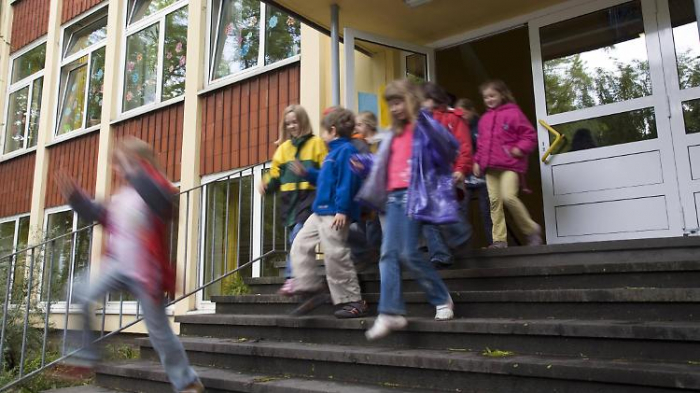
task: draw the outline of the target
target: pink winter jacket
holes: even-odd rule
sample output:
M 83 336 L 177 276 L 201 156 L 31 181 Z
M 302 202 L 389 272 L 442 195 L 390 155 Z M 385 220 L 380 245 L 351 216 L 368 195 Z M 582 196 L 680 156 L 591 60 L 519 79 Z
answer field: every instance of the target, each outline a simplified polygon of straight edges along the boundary
M 532 125 L 517 105 L 509 102 L 494 109 L 490 109 L 481 117 L 478 125 L 479 135 L 477 142 L 477 152 L 475 158 L 483 173 L 486 169 L 490 168 L 513 171 L 519 173 L 526 173 L 528 165 L 528 155 L 537 147 L 537 135 Z M 510 152 L 515 146 L 522 151 L 524 156 L 520 158 L 513 157 Z

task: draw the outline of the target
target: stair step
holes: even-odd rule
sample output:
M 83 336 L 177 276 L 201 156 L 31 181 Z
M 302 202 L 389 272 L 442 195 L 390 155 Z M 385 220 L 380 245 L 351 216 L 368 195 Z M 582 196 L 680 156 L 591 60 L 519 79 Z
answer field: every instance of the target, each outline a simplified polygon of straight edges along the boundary
M 439 272 L 450 290 L 459 291 L 524 289 L 570 289 L 630 287 L 652 287 L 663 288 L 670 287 L 695 288 L 700 287 L 700 261 L 682 261 L 684 262 L 604 263 L 594 263 L 574 265 L 542 266 L 525 266 L 498 268 L 473 268 L 444 270 Z M 285 277 L 263 277 L 259 278 L 246 278 L 245 281 L 254 294 L 274 294 L 284 282 Z M 359 274 L 363 292 L 379 292 L 379 275 L 375 273 Z M 409 274 L 404 274 L 404 291 L 418 291 L 419 287 Z
M 72 387 L 64 388 L 45 391 L 45 392 L 58 393 L 123 393 L 123 391 L 118 391 L 105 388 L 99 386 L 91 385 L 84 385 L 86 386 Z
M 576 289 L 492 291 L 459 291 L 450 293 L 455 304 L 455 313 L 458 317 L 473 318 L 508 318 L 531 319 L 557 318 L 572 319 L 600 319 L 700 321 L 700 312 L 697 312 L 700 299 L 700 289 L 688 288 L 617 288 L 613 289 Z M 240 296 L 213 296 L 212 301 L 216 302 L 216 312 L 224 314 L 288 314 L 297 306 L 299 298 L 276 295 L 244 295 Z M 410 316 L 432 317 L 435 308 L 425 302 L 425 297 L 422 293 L 410 292 L 404 295 Z M 374 293 L 367 293 L 362 296 L 370 305 L 370 310 L 375 313 L 380 294 Z M 334 308 L 328 303 L 314 311 L 312 315 L 329 315 Z
M 524 320 L 502 319 L 457 319 L 450 321 L 410 318 L 408 327 L 376 342 L 366 342 L 363 332 L 373 324 L 373 318 L 339 320 L 332 317 L 321 317 L 317 316 L 296 318 L 284 315 L 237 315 L 211 314 L 207 315 L 190 315 L 176 317 L 182 335 L 225 338 L 245 338 L 249 340 L 288 341 L 324 344 L 379 346 L 397 348 L 423 348 L 430 349 L 463 348 L 470 350 L 482 350 L 486 348 L 506 348 L 517 353 L 579 356 L 583 354 L 589 357 L 602 358 L 651 359 L 678 362 L 697 361 L 700 350 L 700 324 L 683 322 L 644 322 L 609 320 Z
M 565 391 L 570 392 L 655 392 L 673 389 L 700 389 L 700 368 L 687 364 L 661 363 L 621 360 L 604 360 L 581 357 L 565 357 L 522 355 L 499 357 L 487 357 L 478 352 L 471 352 L 463 349 L 443 350 L 372 348 L 362 346 L 320 345 L 289 342 L 277 343 L 189 337 L 183 337 L 182 342 L 193 364 L 247 371 L 263 370 L 267 373 L 311 376 L 320 379 L 346 380 L 355 382 L 400 384 L 421 388 L 435 388 L 434 381 L 440 381 L 440 388 L 446 390 L 505 392 Z M 157 357 L 147 340 L 140 340 L 142 358 L 154 361 Z
M 219 392 L 300 393 L 335 393 L 348 392 L 367 393 L 428 392 L 424 390 L 414 389 L 402 386 L 398 387 L 349 383 L 330 380 L 317 380 L 306 378 L 295 378 L 291 376 L 255 373 L 248 373 L 216 368 L 195 365 L 195 369 L 206 388 L 206 392 Z M 167 381 L 167 376 L 159 363 L 154 361 L 139 361 L 126 363 L 106 365 L 99 368 L 97 374 L 97 382 L 106 386 L 110 386 L 131 392 L 170 393 L 172 389 Z

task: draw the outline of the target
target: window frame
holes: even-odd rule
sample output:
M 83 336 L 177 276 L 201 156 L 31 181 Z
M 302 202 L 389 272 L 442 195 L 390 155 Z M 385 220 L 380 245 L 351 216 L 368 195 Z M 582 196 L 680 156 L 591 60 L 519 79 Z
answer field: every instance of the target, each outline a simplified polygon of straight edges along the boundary
M 9 222 L 14 222 L 15 228 L 14 226 L 13 244 L 11 252 L 14 253 L 18 251 L 19 234 L 20 226 L 19 224 L 21 219 L 30 217 L 30 213 L 22 213 L 16 215 L 0 218 L 0 225 L 5 224 Z M 16 263 L 17 255 L 12 260 L 10 268 L 12 275 L 10 280 L 10 284 L 8 294 L 9 300 L 8 305 L 13 307 L 17 304 L 12 302 L 13 288 L 16 280 L 15 275 Z M 29 243 L 29 237 L 26 242 Z
M 4 125 L 2 132 L 2 138 L 0 141 L 0 157 L 4 160 L 21 155 L 36 149 L 36 145 L 28 147 L 27 144 L 31 115 L 31 105 L 34 95 L 34 82 L 40 78 L 44 78 L 46 67 L 46 58 L 44 62 L 44 67 L 40 70 L 16 82 L 12 83 L 12 75 L 15 61 L 32 50 L 47 44 L 47 40 L 45 36 L 26 46 L 10 56 L 7 78 L 8 85 L 5 94 L 5 105 L 3 117 Z M 23 147 L 17 149 L 10 152 L 5 153 L 5 141 L 9 123 L 10 95 L 28 87 L 29 89 L 27 99 L 27 111 L 24 130 L 24 136 Z M 43 95 L 44 85 L 42 81 L 42 97 Z M 41 118 L 41 112 L 39 118 Z
M 258 28 L 259 36 L 258 58 L 257 65 L 246 69 L 217 79 L 213 79 L 214 55 L 212 52 L 212 43 L 215 49 L 219 39 L 219 26 L 222 7 L 219 7 L 217 16 L 215 21 L 213 16 L 214 6 L 214 1 L 224 2 L 221 0 L 207 0 L 207 8 L 206 25 L 207 29 L 206 38 L 205 63 L 206 69 L 205 84 L 206 88 L 199 93 L 204 93 L 226 85 L 240 81 L 295 62 L 299 61 L 301 57 L 301 53 L 270 64 L 265 64 L 266 35 L 267 13 L 267 9 L 270 5 L 263 1 L 259 0 L 261 9 Z M 215 22 L 217 24 L 216 35 L 212 38 L 212 28 Z M 299 19 L 299 23 L 304 24 Z
M 61 59 L 59 65 L 59 70 L 56 93 L 57 100 L 53 128 L 52 139 L 54 142 L 72 138 L 79 134 L 85 133 L 99 129 L 104 120 L 101 119 L 99 124 L 93 126 L 87 127 L 87 108 L 89 103 L 88 96 L 90 84 L 90 77 L 92 69 L 92 59 L 93 53 L 102 48 L 106 48 L 108 38 L 87 47 L 69 56 L 65 56 L 66 50 L 65 45 L 70 42 L 70 37 L 66 41 L 66 31 L 78 23 L 87 21 L 88 25 L 108 16 L 107 13 L 108 4 L 106 3 L 97 7 L 91 12 L 67 24 L 61 28 L 61 36 L 59 46 L 61 50 Z M 83 105 L 83 119 L 81 128 L 76 129 L 63 134 L 58 134 L 58 129 L 65 96 L 67 92 L 67 85 L 70 78 L 70 72 L 63 81 L 63 70 L 72 63 L 87 55 L 88 57 L 85 65 L 87 74 L 85 86 L 85 101 Z M 63 86 L 63 94 L 60 93 Z
M 163 63 L 165 48 L 165 20 L 167 16 L 183 8 L 189 6 L 189 0 L 177 0 L 176 2 L 162 9 L 155 13 L 137 21 L 129 26 L 129 1 L 126 2 L 125 12 L 123 12 L 122 25 L 125 29 L 124 35 L 121 43 L 119 87 L 118 99 L 119 101 L 118 106 L 119 110 L 118 121 L 136 115 L 144 113 L 184 100 L 184 94 L 164 101 L 161 101 L 163 77 Z M 158 25 L 159 32 L 158 49 L 156 91 L 156 100 L 129 110 L 124 110 L 124 89 L 126 81 L 125 76 L 128 38 L 154 25 Z
M 50 215 L 66 212 L 68 211 L 73 213 L 73 219 L 71 229 L 72 233 L 79 229 L 78 226 L 79 220 L 78 213 L 69 206 L 68 205 L 64 205 L 45 209 L 44 214 L 44 220 L 42 226 L 44 234 L 48 234 L 48 224 Z M 69 299 L 73 298 L 74 294 L 71 287 L 71 290 L 69 296 L 66 300 L 56 301 L 51 305 L 50 313 L 63 313 L 67 311 L 70 314 L 82 312 L 82 307 L 78 304 L 74 302 L 69 303 Z M 70 267 L 69 280 L 74 279 L 75 263 L 75 249 L 71 243 L 71 253 L 70 262 L 73 266 Z M 44 270 L 42 266 L 41 273 L 39 276 L 39 288 L 43 288 L 44 282 Z M 47 302 L 39 297 L 39 306 L 42 311 L 46 311 Z M 92 265 L 92 261 L 90 259 L 90 265 Z M 89 249 L 90 253 L 93 251 Z
M 202 208 L 200 213 L 198 254 L 197 285 L 200 286 L 204 284 L 205 272 L 206 232 L 209 218 L 208 214 L 210 209 L 206 208 L 208 193 L 208 186 L 226 181 L 228 176 L 232 176 L 229 180 L 247 177 L 251 178 L 253 190 L 251 203 L 252 209 L 252 221 L 250 229 L 251 233 L 250 243 L 251 249 L 250 253 L 252 259 L 258 258 L 263 255 L 264 243 L 263 225 L 264 215 L 264 197 L 254 189 L 262 180 L 265 170 L 269 170 L 272 166 L 272 161 L 267 161 L 253 166 L 240 168 L 214 174 L 207 175 L 202 177 L 202 190 L 201 194 Z M 204 290 L 197 292 L 196 299 L 196 309 L 207 312 L 215 310 L 215 303 L 204 299 Z M 262 269 L 261 260 L 252 264 L 252 278 L 261 277 Z

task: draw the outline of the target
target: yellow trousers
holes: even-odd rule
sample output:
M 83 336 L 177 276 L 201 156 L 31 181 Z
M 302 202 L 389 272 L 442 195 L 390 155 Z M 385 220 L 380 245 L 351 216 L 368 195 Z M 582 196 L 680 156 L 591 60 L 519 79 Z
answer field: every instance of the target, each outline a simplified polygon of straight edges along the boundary
M 488 169 L 485 175 L 489 197 L 492 222 L 492 234 L 494 242 L 507 242 L 507 229 L 503 206 L 505 205 L 509 212 L 512 216 L 516 224 L 523 233 L 528 235 L 534 233 L 539 230 L 538 224 L 532 220 L 525 206 L 518 197 L 519 187 L 519 176 L 516 172 Z

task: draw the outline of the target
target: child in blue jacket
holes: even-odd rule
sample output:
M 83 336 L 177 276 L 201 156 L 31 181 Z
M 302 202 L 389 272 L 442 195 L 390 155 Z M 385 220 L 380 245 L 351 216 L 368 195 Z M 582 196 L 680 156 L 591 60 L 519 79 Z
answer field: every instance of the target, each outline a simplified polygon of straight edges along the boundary
M 291 249 L 291 259 L 295 277 L 294 285 L 295 293 L 305 295 L 311 299 L 321 293 L 323 288 L 322 278 L 315 274 L 316 264 L 316 246 L 320 243 L 324 255 L 326 276 L 333 304 L 342 306 L 334 313 L 337 318 L 352 318 L 364 316 L 367 312 L 367 304 L 362 301 L 358 279 L 351 257 L 350 249 L 347 241 L 350 223 L 359 218 L 360 207 L 353 199 L 360 186 L 360 178 L 351 171 L 349 158 L 358 152 L 351 142 L 351 138 L 355 125 L 354 114 L 347 109 L 336 107 L 328 111 L 322 122 L 321 138 L 327 143 L 329 151 L 320 170 L 294 165 L 291 169 L 317 186 L 316 196 L 312 208 L 313 213 L 307 220 L 295 239 Z M 306 310 L 301 310 L 297 313 L 309 311 L 311 307 Z

